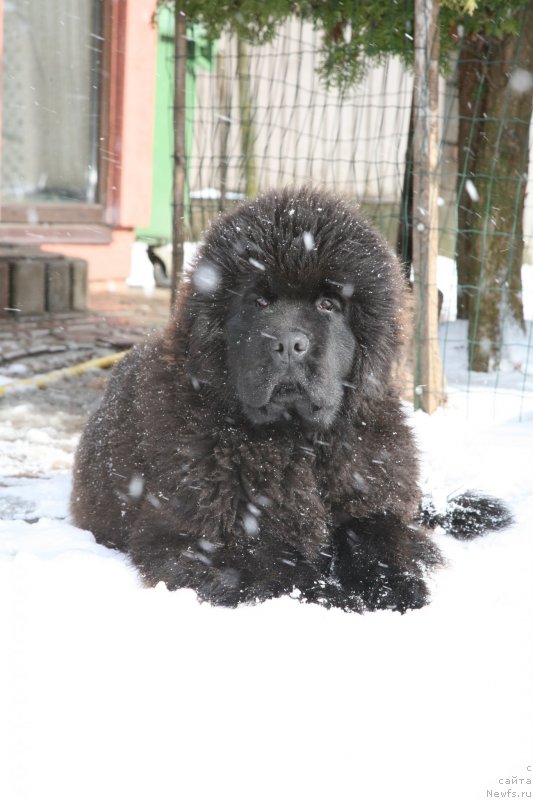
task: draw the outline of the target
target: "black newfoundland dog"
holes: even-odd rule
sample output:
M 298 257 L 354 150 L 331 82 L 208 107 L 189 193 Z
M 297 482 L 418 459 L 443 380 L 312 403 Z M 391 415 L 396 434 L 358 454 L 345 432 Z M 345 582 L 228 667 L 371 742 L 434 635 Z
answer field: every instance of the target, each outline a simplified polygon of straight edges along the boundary
M 114 370 L 103 403 L 86 427 L 77 453 L 71 511 L 76 524 L 93 532 L 100 543 L 128 552 L 149 587 L 163 580 L 169 588 L 192 587 L 202 600 L 229 606 L 290 594 L 304 601 L 355 610 L 419 608 L 429 601 L 425 575 L 442 560 L 426 529 L 439 522 L 457 535 L 469 536 L 506 525 L 511 517 L 499 500 L 463 494 L 443 518 L 429 511 L 421 514 L 416 445 L 390 374 L 402 340 L 403 278 L 399 263 L 379 234 L 343 200 L 317 190 L 273 191 L 220 218 L 209 228 L 190 283 L 183 287 L 174 319 L 168 328 L 129 353 Z

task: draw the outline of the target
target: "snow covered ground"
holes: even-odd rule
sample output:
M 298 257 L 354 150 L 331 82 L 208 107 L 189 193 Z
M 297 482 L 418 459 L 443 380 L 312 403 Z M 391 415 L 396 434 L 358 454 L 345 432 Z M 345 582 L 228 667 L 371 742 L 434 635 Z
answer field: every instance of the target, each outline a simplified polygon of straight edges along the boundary
M 533 763 L 533 652 L 531 630 L 533 603 L 533 378 L 511 364 L 498 376 L 467 376 L 463 323 L 451 321 L 442 327 L 449 383 L 449 407 L 430 418 L 419 412 L 411 416 L 423 451 L 424 484 L 440 505 L 449 493 L 476 487 L 508 499 L 517 518 L 515 527 L 466 544 L 435 533 L 449 563 L 434 579 L 432 605 L 402 616 L 389 610 L 362 616 L 302 605 L 288 598 L 231 611 L 199 604 L 191 591 L 144 590 L 126 558 L 95 543 L 93 536 L 70 525 L 67 519 L 70 468 L 81 421 L 79 416 L 42 404 L 43 392 L 27 392 L 0 409 L 0 761 L 1 800 L 167 800 L 319 800 L 399 800 L 477 800 L 510 790 L 532 797 Z

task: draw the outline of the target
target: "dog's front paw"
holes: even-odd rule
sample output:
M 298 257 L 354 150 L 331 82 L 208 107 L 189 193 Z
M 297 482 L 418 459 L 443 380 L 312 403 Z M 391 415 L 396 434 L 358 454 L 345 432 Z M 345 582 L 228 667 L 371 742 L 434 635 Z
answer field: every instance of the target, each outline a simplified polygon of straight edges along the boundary
M 406 573 L 400 573 L 394 570 L 383 568 L 382 574 L 375 577 L 373 584 L 366 587 L 362 592 L 362 600 L 367 610 L 391 609 L 403 613 L 408 610 L 421 608 L 428 604 L 430 597 L 429 591 L 425 581 L 422 577 Z
M 425 579 L 426 573 L 441 562 L 440 552 L 424 534 L 408 527 L 392 516 L 382 515 L 370 519 L 352 520 L 349 525 L 339 528 L 336 533 L 336 550 L 333 565 L 333 575 L 347 595 L 360 597 L 366 610 L 391 609 L 403 611 L 424 607 L 430 598 Z
M 325 580 L 318 580 L 312 585 L 301 590 L 297 590 L 292 596 L 296 597 L 300 602 L 317 604 L 325 608 L 339 608 L 346 611 L 361 613 L 365 610 L 365 605 L 361 597 L 358 593 L 343 588 L 337 581 Z

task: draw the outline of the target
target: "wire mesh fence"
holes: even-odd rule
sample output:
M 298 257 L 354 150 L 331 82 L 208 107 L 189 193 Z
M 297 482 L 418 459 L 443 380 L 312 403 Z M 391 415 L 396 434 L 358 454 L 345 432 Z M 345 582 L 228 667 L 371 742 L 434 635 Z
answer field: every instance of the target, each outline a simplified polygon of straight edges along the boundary
M 178 48 L 177 58 L 187 59 L 187 85 L 181 117 L 185 128 L 185 237 L 196 242 L 214 215 L 267 188 L 310 183 L 340 192 L 354 200 L 399 253 L 409 273 L 412 250 L 412 187 L 410 183 L 413 119 L 413 72 L 400 58 L 392 56 L 365 63 L 356 84 L 339 89 L 323 80 L 324 36 L 309 23 L 295 18 L 283 23 L 271 41 L 261 45 L 249 44 L 227 30 L 215 41 L 209 41 L 200 25 L 188 24 L 187 48 Z M 439 80 L 438 218 L 438 282 L 440 311 L 439 339 L 449 398 L 459 382 L 473 391 L 486 392 L 488 405 L 503 394 L 514 397 L 517 413 L 529 413 L 528 391 L 532 389 L 533 249 L 533 200 L 528 172 L 533 81 L 533 4 L 516 5 L 519 23 L 511 35 L 476 37 L 457 31 L 455 52 L 448 58 Z M 417 391 L 416 369 L 411 389 Z
M 225 34 L 218 43 L 211 71 L 197 71 L 194 104 L 186 109 L 186 120 L 192 131 L 192 145 L 188 161 L 188 176 L 191 199 L 191 222 L 193 234 L 198 236 L 213 210 L 223 210 L 239 199 L 251 194 L 250 188 L 261 191 L 273 187 L 311 182 L 345 193 L 357 200 L 393 241 L 396 235 L 412 94 L 412 77 L 393 60 L 371 70 L 360 86 L 343 93 L 325 86 L 318 76 L 320 36 L 311 26 L 292 19 L 279 33 L 272 43 L 259 46 L 245 45 L 245 72 L 243 68 L 243 45 L 234 37 Z M 250 103 L 246 126 L 241 125 L 243 83 Z

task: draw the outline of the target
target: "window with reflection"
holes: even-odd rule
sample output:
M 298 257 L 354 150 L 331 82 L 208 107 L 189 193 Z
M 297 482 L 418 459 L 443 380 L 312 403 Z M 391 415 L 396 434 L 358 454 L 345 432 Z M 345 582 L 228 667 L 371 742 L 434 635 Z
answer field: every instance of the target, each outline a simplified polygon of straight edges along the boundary
M 1 195 L 2 205 L 93 204 L 99 202 L 99 174 L 100 104 L 102 64 L 102 0 L 3 0 L 3 73 L 2 108 Z

